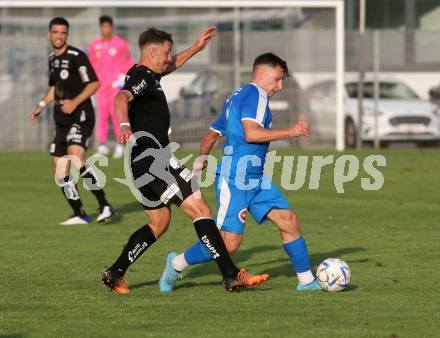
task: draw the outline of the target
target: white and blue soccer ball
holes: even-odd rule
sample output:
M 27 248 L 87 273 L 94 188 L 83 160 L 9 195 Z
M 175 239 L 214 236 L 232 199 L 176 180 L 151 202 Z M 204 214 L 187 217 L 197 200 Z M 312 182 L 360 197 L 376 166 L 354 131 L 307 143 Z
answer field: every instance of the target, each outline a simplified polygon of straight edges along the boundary
M 351 275 L 350 269 L 346 262 L 340 259 L 336 258 L 330 258 L 323 261 L 317 268 L 316 277 L 321 288 L 326 291 L 334 292 L 343 290 L 349 286 Z

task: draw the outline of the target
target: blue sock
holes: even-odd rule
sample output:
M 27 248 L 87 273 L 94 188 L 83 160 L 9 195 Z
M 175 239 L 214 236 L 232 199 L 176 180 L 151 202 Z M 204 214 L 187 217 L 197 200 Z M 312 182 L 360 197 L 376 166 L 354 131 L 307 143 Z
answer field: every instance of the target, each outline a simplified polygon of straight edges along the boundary
M 295 240 L 288 243 L 282 244 L 291 261 L 296 273 L 306 272 L 310 270 L 310 261 L 307 249 L 306 243 L 303 237 L 299 237 L 299 238 Z
M 200 241 L 198 241 L 198 242 L 184 252 L 184 256 L 186 261 L 189 265 L 193 265 L 200 264 L 214 260 L 213 259 L 212 254 L 210 253 Z

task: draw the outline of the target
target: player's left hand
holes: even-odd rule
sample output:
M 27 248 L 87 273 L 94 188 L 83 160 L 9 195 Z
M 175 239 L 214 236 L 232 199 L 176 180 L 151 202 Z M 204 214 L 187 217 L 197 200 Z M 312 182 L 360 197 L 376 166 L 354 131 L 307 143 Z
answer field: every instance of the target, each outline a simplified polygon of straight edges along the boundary
M 203 158 L 198 158 L 195 162 L 194 160 L 192 172 L 193 174 L 198 176 L 203 169 L 207 167 L 208 163 L 208 161 Z
M 61 100 L 61 110 L 62 110 L 64 114 L 68 114 L 68 115 L 73 113 L 77 107 L 77 104 L 72 100 L 65 99 L 67 100 Z
M 208 44 L 215 36 L 215 29 L 217 29 L 213 26 L 211 26 L 202 31 L 197 39 L 196 43 L 194 44 L 200 49 L 198 50 L 203 50 Z
M 301 136 L 310 136 L 310 132 L 309 123 L 306 121 L 300 121 L 296 123 L 291 127 L 292 132 L 292 136 L 296 137 Z

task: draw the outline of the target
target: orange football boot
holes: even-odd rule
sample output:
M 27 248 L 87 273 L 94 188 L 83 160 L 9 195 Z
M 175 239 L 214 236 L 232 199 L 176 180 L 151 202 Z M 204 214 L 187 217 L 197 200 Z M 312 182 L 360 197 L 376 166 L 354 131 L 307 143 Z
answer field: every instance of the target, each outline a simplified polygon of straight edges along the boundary
M 130 292 L 130 290 L 124 277 L 118 277 L 116 274 L 109 270 L 108 270 L 103 273 L 102 280 L 104 284 L 112 290 L 112 292 L 120 294 L 126 294 Z
M 257 286 L 265 282 L 269 279 L 269 275 L 267 274 L 255 275 L 251 274 L 245 270 L 241 268 L 238 274 L 235 279 L 228 279 L 224 281 L 224 285 L 226 290 L 228 291 L 232 291 L 235 289 L 240 287 Z

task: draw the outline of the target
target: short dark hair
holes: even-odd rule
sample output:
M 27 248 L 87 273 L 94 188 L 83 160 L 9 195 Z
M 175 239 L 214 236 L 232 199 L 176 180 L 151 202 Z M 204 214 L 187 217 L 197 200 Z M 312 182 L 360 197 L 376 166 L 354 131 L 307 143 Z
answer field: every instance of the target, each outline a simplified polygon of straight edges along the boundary
M 104 15 L 100 16 L 99 20 L 99 24 L 102 25 L 104 23 L 109 23 L 112 27 L 113 25 L 113 18 L 111 16 L 107 15 Z
M 141 33 L 139 36 L 138 44 L 140 49 L 141 48 L 147 44 L 158 43 L 163 43 L 167 41 L 169 41 L 172 45 L 173 43 L 172 36 L 171 34 L 164 31 L 158 30 L 154 27 L 150 27 L 149 29 Z
M 52 26 L 57 25 L 62 25 L 67 27 L 67 30 L 69 30 L 69 23 L 65 18 L 61 17 L 54 17 L 54 18 L 50 20 L 49 25 L 49 31 L 51 30 Z
M 256 67 L 259 65 L 270 65 L 274 67 L 278 66 L 282 68 L 285 76 L 289 76 L 289 72 L 288 67 L 286 61 L 285 61 L 278 56 L 274 54 L 269 52 L 270 53 L 265 53 L 260 55 L 255 58 L 253 65 L 253 71 L 255 71 Z

